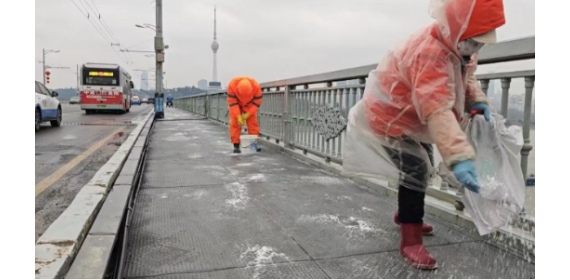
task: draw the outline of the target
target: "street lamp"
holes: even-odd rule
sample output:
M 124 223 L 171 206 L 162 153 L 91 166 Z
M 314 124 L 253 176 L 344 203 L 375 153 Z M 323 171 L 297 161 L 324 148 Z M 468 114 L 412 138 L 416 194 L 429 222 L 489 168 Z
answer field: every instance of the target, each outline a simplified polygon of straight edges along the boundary
M 140 25 L 142 24 L 137 24 L 134 26 L 141 28 L 146 28 L 150 29 L 154 31 L 156 31 L 156 26 L 155 26 L 151 24 L 143 23 L 145 24 Z
M 56 67 L 48 65 L 47 66 L 46 64 L 45 69 L 70 69 L 70 67 Z
M 46 74 L 45 76 L 46 69 L 45 60 L 45 56 L 50 53 L 57 53 L 61 52 L 58 50 L 50 49 L 48 50 L 42 49 L 42 59 L 43 69 L 42 73 L 43 77 L 43 82 L 45 86 L 46 80 Z

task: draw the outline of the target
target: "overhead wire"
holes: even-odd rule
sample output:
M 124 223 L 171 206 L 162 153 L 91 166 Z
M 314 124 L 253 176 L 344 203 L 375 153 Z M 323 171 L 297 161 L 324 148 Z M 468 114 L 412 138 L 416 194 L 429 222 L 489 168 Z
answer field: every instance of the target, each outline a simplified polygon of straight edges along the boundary
M 115 46 L 119 46 L 119 51 L 120 49 L 120 42 L 114 34 L 111 29 L 106 23 L 100 12 L 99 12 L 98 8 L 94 9 L 91 6 L 86 0 L 83 0 L 83 3 L 81 1 L 82 6 L 87 10 L 88 9 L 84 7 L 86 5 L 93 14 L 95 14 L 101 25 L 103 30 L 111 40 L 112 41 L 111 46 L 113 47 Z M 127 65 L 133 63 L 132 57 L 128 54 L 123 54 L 127 61 Z M 93 0 L 92 1 L 93 5 L 94 4 Z M 83 4 L 84 2 L 85 4 L 84 6 Z
M 100 12 L 94 1 L 95 0 L 91 0 L 92 3 L 95 8 L 95 10 L 99 17 L 98 16 L 99 21 L 101 21 L 103 25 L 107 30 L 113 37 L 118 44 L 119 42 L 119 41 L 112 30 L 109 26 L 104 18 L 102 17 Z M 87 5 L 91 8 L 91 6 L 84 0 Z
M 155 38 L 150 38 L 152 39 L 149 39 L 139 43 L 137 43 L 126 48 L 127 49 L 133 48 L 133 47 L 141 45 L 145 43 L 153 40 Z
M 128 59 L 125 59 L 112 45 L 113 40 L 111 40 L 101 32 L 97 25 L 90 20 L 89 12 L 85 9 L 86 11 L 85 13 L 73 0 L 69 0 L 73 3 L 83 16 L 85 16 L 92 25 L 101 36 L 111 47 L 119 57 L 122 60 L 126 63 L 128 68 L 132 68 L 129 65 Z M 84 9 L 86 7 L 83 5 Z
M 97 30 L 105 39 L 109 44 L 113 44 L 113 39 L 108 36 L 100 26 L 95 23 L 97 22 L 93 22 L 89 12 L 83 3 L 84 2 L 79 1 L 79 4 L 85 9 L 85 13 L 87 13 L 83 15 L 86 16 L 88 20 Z M 76 3 L 76 7 L 83 13 L 83 9 L 82 11 Z M 72 2 L 75 4 L 75 3 L 73 0 Z
M 107 27 L 107 29 L 113 37 L 115 37 L 116 40 L 119 44 L 120 46 L 120 43 L 109 25 L 105 19 L 106 18 L 102 17 L 100 12 L 94 0 L 91 0 L 91 2 L 95 8 L 96 11 L 99 15 L 98 19 Z M 130 53 L 127 52 L 126 56 L 128 56 L 130 60 L 131 64 L 134 64 L 134 61 Z

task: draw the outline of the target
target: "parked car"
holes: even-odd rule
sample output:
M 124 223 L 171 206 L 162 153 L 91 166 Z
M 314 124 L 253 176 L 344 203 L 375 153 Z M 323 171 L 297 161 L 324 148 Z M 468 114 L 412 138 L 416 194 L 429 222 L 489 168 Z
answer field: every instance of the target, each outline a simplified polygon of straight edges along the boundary
M 154 98 L 148 98 L 147 104 L 154 104 Z
M 143 98 L 141 102 L 144 103 L 148 103 L 148 98 L 144 97 L 146 98 Z
M 71 105 L 75 104 L 79 104 L 80 102 L 80 98 L 77 96 L 73 96 L 75 97 L 71 97 L 69 101 L 70 106 Z
M 139 97 L 137 96 L 132 96 L 131 99 L 131 105 L 141 105 L 141 101 Z
M 52 127 L 60 127 L 62 120 L 62 111 L 59 99 L 57 99 L 58 93 L 54 91 L 53 92 L 46 88 L 45 85 L 37 81 L 35 83 L 35 130 L 36 132 L 40 130 L 40 124 L 49 121 Z

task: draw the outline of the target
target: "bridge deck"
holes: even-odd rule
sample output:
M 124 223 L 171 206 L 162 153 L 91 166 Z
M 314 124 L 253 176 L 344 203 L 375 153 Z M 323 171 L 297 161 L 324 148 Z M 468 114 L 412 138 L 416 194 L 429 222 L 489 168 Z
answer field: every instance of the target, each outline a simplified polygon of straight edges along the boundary
M 534 278 L 534 265 L 485 243 L 477 235 L 429 216 L 424 219 L 434 225 L 434 237 L 425 237 L 424 242 L 437 259 L 440 268 L 434 271 L 422 271 L 411 268 L 399 255 L 399 227 L 391 221 L 397 206 L 395 201 L 374 194 L 348 181 L 269 149 L 254 155 L 231 156 L 232 149 L 226 127 L 207 120 L 188 120 L 202 118 L 170 107 L 166 112 L 167 121 L 157 121 L 151 137 L 142 186 L 138 196 L 127 248 L 126 273 L 131 278 Z

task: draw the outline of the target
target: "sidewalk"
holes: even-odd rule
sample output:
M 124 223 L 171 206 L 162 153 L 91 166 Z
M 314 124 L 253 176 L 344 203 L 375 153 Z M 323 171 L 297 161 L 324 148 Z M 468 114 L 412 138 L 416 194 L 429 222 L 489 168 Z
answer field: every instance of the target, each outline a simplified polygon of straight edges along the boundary
M 167 108 L 165 121 L 157 121 L 151 136 L 142 186 L 139 192 L 128 241 L 126 271 L 129 278 L 535 278 L 534 265 L 481 241 L 476 234 L 428 216 L 424 220 L 434 226 L 434 236 L 423 238 L 429 250 L 436 258 L 440 268 L 434 271 L 423 271 L 411 268 L 399 254 L 399 227 L 392 220 L 397 207 L 396 201 L 376 195 L 348 181 L 264 147 L 261 153 L 252 155 L 231 156 L 228 129 L 224 126 L 178 109 Z

